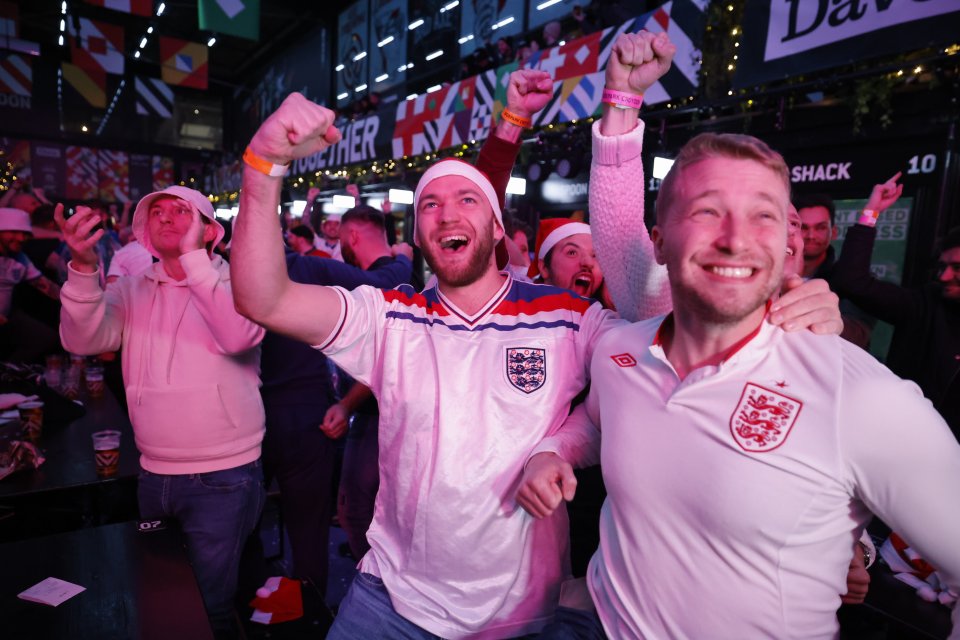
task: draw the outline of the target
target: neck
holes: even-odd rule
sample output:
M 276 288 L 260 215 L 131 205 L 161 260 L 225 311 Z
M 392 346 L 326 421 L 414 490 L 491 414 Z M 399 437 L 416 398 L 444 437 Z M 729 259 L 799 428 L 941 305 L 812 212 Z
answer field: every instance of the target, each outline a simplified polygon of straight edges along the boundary
M 172 278 L 177 281 L 182 281 L 186 279 L 186 274 L 179 260 L 179 256 L 174 257 L 162 257 L 160 261 L 163 266 L 165 272 Z
M 696 369 L 705 366 L 716 366 L 724 360 L 753 332 L 757 330 L 766 313 L 766 304 L 755 310 L 741 320 L 731 324 L 717 324 L 705 322 L 695 315 L 675 306 L 672 326 L 662 338 L 665 355 L 681 379 Z
M 803 275 L 804 278 L 808 278 L 812 277 L 819 267 L 823 264 L 828 254 L 825 252 L 817 256 L 811 257 L 804 256 Z
M 439 280 L 438 288 L 446 297 L 465 313 L 472 315 L 481 309 L 497 292 L 503 284 L 505 277 L 492 265 L 479 279 L 467 285 L 461 286 L 454 286 Z
M 357 256 L 357 260 L 363 270 L 368 270 L 373 263 L 384 257 L 391 257 L 391 252 L 388 247 L 382 248 L 378 247 L 373 249 L 369 253 L 359 254 Z

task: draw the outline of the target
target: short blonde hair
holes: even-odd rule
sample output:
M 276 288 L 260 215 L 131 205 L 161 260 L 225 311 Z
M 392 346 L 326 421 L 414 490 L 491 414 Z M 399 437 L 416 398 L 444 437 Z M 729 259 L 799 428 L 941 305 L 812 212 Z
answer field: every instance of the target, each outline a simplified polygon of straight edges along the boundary
M 772 170 L 783 182 L 789 196 L 791 186 L 789 169 L 781 154 L 772 149 L 760 139 L 752 136 L 740 134 L 730 134 L 704 133 L 698 135 L 686 143 L 681 149 L 672 167 L 661 183 L 656 205 L 657 224 L 663 223 L 675 196 L 676 183 L 684 169 L 695 163 L 708 158 L 727 158 L 741 160 L 753 160 Z

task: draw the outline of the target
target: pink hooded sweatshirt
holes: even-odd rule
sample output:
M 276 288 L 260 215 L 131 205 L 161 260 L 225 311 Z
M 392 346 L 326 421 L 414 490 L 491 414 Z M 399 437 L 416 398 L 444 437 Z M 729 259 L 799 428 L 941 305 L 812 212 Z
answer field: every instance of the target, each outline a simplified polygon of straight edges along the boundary
M 264 431 L 264 412 L 259 393 L 259 346 L 265 331 L 236 312 L 233 304 L 228 264 L 216 255 L 212 260 L 204 250 L 195 250 L 179 257 L 187 277 L 179 282 L 167 275 L 160 262 L 139 275 L 120 278 L 104 292 L 99 285 L 99 273 L 85 274 L 70 268 L 68 280 L 62 289 L 61 338 L 68 352 L 93 355 L 122 348 L 122 367 L 131 421 L 144 470 L 160 474 L 184 474 L 210 472 L 235 467 L 258 459 Z M 135 215 L 134 227 L 149 205 L 150 195 L 142 200 Z M 209 213 L 200 207 L 202 214 L 212 219 L 212 207 Z

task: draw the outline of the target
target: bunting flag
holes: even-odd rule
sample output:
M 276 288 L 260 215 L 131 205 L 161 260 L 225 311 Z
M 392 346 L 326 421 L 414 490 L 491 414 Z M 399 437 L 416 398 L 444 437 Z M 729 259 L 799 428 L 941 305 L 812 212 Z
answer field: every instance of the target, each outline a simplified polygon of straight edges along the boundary
M 152 169 L 153 191 L 162 190 L 173 184 L 174 178 L 174 166 L 172 158 L 164 156 L 152 156 Z
M 72 61 L 75 65 L 88 70 L 100 69 L 106 72 L 120 75 L 124 74 L 124 34 L 123 27 L 105 23 L 82 17 L 68 20 L 70 34 Z
M 19 12 L 18 7 L 15 3 L 7 1 L 0 1 L 0 38 L 17 38 L 19 35 L 18 26 Z
M 259 0 L 198 0 L 198 20 L 200 29 L 239 37 L 256 41 L 259 39 L 259 28 L 260 4 Z
M 153 0 L 85 0 L 87 4 L 101 7 L 118 11 L 125 13 L 148 17 L 152 15 L 153 4 Z
M 166 119 L 171 117 L 174 103 L 174 94 L 172 89 L 161 80 L 152 78 L 136 77 L 134 81 L 136 113 L 140 115 L 151 115 Z
M 61 67 L 65 87 L 70 87 L 90 105 L 101 109 L 106 108 L 106 73 L 102 70 L 82 68 L 76 65 L 64 62 Z
M 208 48 L 204 44 L 185 41 L 161 36 L 159 41 L 162 70 L 161 75 L 163 81 L 169 84 L 200 89 L 207 89 L 208 83 Z
M 73 200 L 91 200 L 97 198 L 99 193 L 98 166 L 98 158 L 97 151 L 90 148 L 74 146 L 68 146 L 66 154 L 66 167 L 67 171 L 66 198 Z
M 28 97 L 32 96 L 33 82 L 32 62 L 30 58 L 17 54 L 0 52 L 0 92 Z
M 129 169 L 128 156 L 126 152 L 105 150 L 101 149 L 98 153 L 99 196 L 100 200 L 124 202 L 129 201 Z

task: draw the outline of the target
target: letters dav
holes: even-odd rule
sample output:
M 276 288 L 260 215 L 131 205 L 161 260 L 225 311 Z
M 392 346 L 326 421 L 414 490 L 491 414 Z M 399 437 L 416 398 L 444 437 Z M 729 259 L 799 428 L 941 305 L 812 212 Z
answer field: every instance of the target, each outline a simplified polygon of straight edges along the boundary
M 842 162 L 840 163 L 798 165 L 791 168 L 791 180 L 793 183 L 804 182 L 827 182 L 847 180 L 851 180 L 850 169 L 853 162 Z
M 730 428 L 733 438 L 742 449 L 749 453 L 761 453 L 776 449 L 784 443 L 796 421 L 802 406 L 802 402 L 753 383 L 746 383 L 741 398 L 730 419 Z

